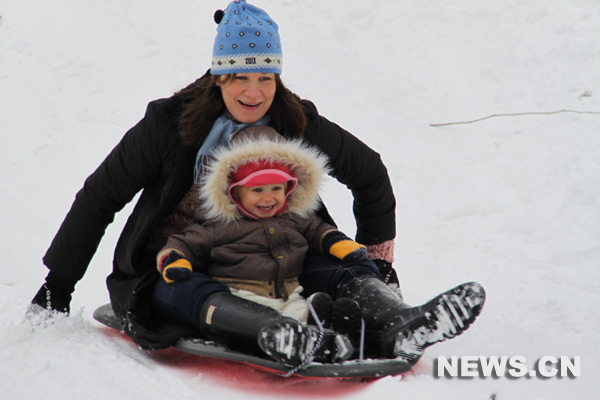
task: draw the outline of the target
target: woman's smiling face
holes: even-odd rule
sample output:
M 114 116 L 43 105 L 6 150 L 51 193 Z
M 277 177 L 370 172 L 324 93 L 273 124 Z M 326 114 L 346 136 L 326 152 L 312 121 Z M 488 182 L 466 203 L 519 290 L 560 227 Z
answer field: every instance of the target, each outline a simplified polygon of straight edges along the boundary
M 271 106 L 275 95 L 276 87 L 275 74 L 271 73 L 263 73 L 253 72 L 251 73 L 242 73 L 234 74 L 231 79 L 224 78 L 217 84 L 220 86 L 222 95 L 226 108 L 234 119 L 243 123 L 255 123 L 267 113 Z

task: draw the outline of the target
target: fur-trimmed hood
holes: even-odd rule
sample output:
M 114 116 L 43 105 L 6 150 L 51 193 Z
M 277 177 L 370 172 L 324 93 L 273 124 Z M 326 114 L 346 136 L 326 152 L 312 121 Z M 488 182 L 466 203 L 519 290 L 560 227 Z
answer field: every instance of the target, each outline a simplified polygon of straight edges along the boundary
M 286 211 L 303 217 L 316 210 L 319 204 L 318 191 L 325 175 L 329 172 L 328 161 L 327 157 L 315 149 L 308 146 L 299 139 L 285 139 L 272 128 L 264 126 L 252 126 L 241 131 L 232 138 L 230 146 L 218 149 L 214 154 L 214 160 L 209 166 L 200 195 L 203 201 L 207 218 L 229 222 L 237 220 L 243 216 L 238 207 L 228 196 L 228 189 L 231 175 L 243 164 L 263 160 L 271 162 L 282 162 L 288 164 L 298 179 L 298 186 L 288 195 Z

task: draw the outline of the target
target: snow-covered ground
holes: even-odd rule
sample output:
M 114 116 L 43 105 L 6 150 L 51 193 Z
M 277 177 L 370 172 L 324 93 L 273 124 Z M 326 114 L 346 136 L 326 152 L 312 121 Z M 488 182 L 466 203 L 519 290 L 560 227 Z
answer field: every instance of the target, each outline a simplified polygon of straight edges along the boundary
M 392 178 L 397 200 L 396 262 L 406 299 L 415 305 L 460 282 L 475 280 L 487 287 L 487 305 L 475 325 L 459 338 L 431 347 L 411 375 L 385 378 L 371 384 L 303 383 L 261 377 L 243 380 L 218 376 L 219 363 L 189 361 L 172 354 L 152 355 L 142 353 L 126 341 L 106 335 L 91 317 L 94 308 L 108 300 L 104 279 L 110 272 L 112 251 L 130 207 L 118 215 L 73 297 L 72 316 L 49 325 L 41 321 L 23 321 L 24 312 L 47 272 L 40 261 L 82 183 L 131 125 L 141 118 L 148 100 L 169 96 L 208 69 L 215 29 L 212 12 L 227 5 L 227 1 L 86 0 L 0 1 L 0 128 L 4 145 L 0 146 L 0 239 L 3 245 L 0 261 L 0 398 L 5 399 L 183 399 L 293 397 L 412 399 L 544 399 L 591 398 L 600 388 L 599 357 L 600 301 L 600 115 L 572 113 L 495 117 L 475 123 L 436 127 L 429 124 L 471 120 L 494 114 L 568 110 L 600 112 L 600 6 L 597 0 L 456 0 L 452 1 L 256 0 L 279 24 L 284 46 L 284 82 L 301 96 L 312 99 L 324 115 L 357 135 L 381 153 Z M 434 367 L 437 356 L 524 356 L 530 369 L 541 356 L 581 356 L 580 378 L 435 378 Z M 330 181 L 323 196 L 344 231 L 354 232 L 349 192 Z

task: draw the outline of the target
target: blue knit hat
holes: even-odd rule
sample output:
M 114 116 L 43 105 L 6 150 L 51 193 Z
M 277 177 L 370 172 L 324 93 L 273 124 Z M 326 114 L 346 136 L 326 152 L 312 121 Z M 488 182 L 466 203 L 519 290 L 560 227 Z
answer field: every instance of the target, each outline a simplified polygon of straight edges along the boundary
M 218 24 L 213 53 L 211 72 L 214 75 L 221 75 L 248 72 L 257 72 L 281 74 L 282 68 L 282 51 L 278 30 L 278 26 L 268 15 L 265 11 L 242 0 L 236 0 L 231 2 L 223 13 L 215 12 L 215 20 Z

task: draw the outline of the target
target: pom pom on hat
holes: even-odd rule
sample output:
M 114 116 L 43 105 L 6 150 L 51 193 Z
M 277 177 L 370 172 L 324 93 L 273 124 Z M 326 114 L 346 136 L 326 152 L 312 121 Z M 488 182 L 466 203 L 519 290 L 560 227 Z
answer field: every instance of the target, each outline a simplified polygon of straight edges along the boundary
M 222 75 L 235 73 L 252 72 L 272 73 L 281 74 L 282 68 L 282 52 L 277 23 L 263 10 L 248 3 L 244 0 L 235 0 L 229 4 L 225 11 L 215 13 L 214 18 L 218 25 L 213 51 L 211 71 L 212 75 Z
M 213 17 L 216 24 L 220 24 L 220 23 L 222 20 L 224 15 L 224 11 L 219 9 L 220 10 L 216 10 Z

